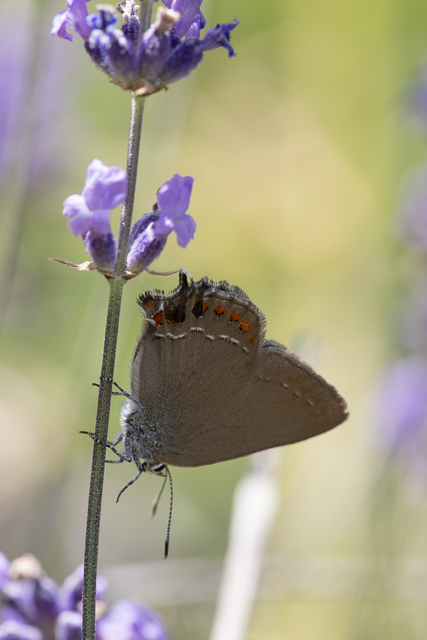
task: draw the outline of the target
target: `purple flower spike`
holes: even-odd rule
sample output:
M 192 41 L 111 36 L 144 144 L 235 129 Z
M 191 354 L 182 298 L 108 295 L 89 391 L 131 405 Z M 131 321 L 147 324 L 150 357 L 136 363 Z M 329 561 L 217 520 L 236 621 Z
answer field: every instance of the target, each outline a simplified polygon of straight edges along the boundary
M 115 166 L 107 167 L 101 161 L 94 159 L 88 168 L 85 186 L 81 195 L 76 194 L 68 197 L 64 202 L 63 213 L 69 219 L 68 226 L 74 235 L 81 235 L 90 254 L 97 268 L 104 270 L 111 270 L 115 263 L 116 257 L 116 246 L 109 222 L 110 210 L 125 200 L 127 192 L 127 175 L 125 171 Z
M 176 173 L 171 179 L 162 185 L 158 191 L 157 196 L 158 202 L 161 212 L 159 220 L 155 226 L 156 235 L 168 235 L 172 230 L 176 232 L 178 244 L 182 247 L 185 248 L 194 235 L 196 228 L 196 224 L 194 220 L 190 215 L 186 215 L 191 195 L 194 179 L 189 176 L 183 177 Z
M 123 15 L 124 21 L 120 28 L 113 6 L 107 5 L 97 5 L 98 14 L 87 15 L 86 0 L 67 0 L 69 8 L 55 17 L 51 33 L 69 40 L 73 37 L 66 32 L 68 24 L 84 39 L 86 51 L 100 70 L 107 74 L 111 82 L 125 90 L 130 90 L 141 96 L 147 96 L 167 88 L 168 85 L 183 78 L 199 65 L 205 52 L 222 46 L 228 50 L 230 57 L 236 55 L 230 44 L 230 33 L 238 24 L 237 20 L 217 26 L 208 31 L 204 39 L 200 40 L 200 32 L 206 26 L 206 21 L 200 9 L 202 0 L 163 0 L 167 8 L 162 7 L 158 9 L 155 22 L 144 32 L 137 14 L 138 6 L 134 0 L 123 0 L 115 6 Z
M 100 640 L 168 640 L 168 633 L 163 623 L 159 617 L 151 611 L 134 602 L 128 601 L 119 601 L 114 605 L 109 613 L 98 621 L 97 630 L 97 635 Z
M 50 33 L 52 36 L 57 34 L 61 38 L 71 41 L 73 40 L 73 36 L 66 31 L 68 25 L 80 36 L 85 40 L 89 38 L 91 30 L 86 21 L 88 14 L 86 3 L 91 0 L 67 0 L 68 8 L 55 16 L 53 20 L 53 25 Z

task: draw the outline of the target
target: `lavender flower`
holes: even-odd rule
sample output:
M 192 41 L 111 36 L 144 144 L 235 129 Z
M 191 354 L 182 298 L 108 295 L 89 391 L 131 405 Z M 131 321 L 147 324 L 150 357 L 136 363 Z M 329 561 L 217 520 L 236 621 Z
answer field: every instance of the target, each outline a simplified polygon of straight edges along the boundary
M 116 245 L 109 221 L 110 210 L 124 201 L 127 191 L 127 176 L 125 171 L 115 166 L 107 167 L 100 160 L 94 159 L 88 168 L 86 182 L 82 194 L 69 196 L 64 202 L 63 213 L 69 220 L 68 226 L 75 235 L 81 235 L 95 265 L 99 270 L 109 272 L 113 269 L 116 259 Z
M 186 214 L 189 205 L 194 179 L 189 176 L 183 177 L 176 173 L 171 179 L 163 184 L 158 191 L 157 196 L 158 203 L 150 214 L 145 214 L 134 226 L 131 233 L 129 243 L 129 250 L 127 258 L 127 270 L 136 275 L 148 267 L 154 259 L 159 256 L 165 245 L 169 234 L 175 231 L 179 245 L 184 248 L 193 237 L 196 229 L 196 224 L 193 218 Z
M 100 619 L 97 630 L 98 636 L 101 640 L 167 640 L 168 636 L 166 629 L 159 617 L 151 611 L 142 607 L 138 604 L 130 601 L 123 600 L 116 603 L 107 615 Z
M 61 589 L 49 577 L 45 576 L 38 560 L 29 554 L 21 557 L 10 565 L 4 555 L 0 553 L 0 572 L 2 567 L 8 567 L 8 576 L 0 591 L 2 606 L 0 614 L 0 640 L 77 640 L 81 640 L 81 629 L 82 623 L 81 606 L 83 566 L 78 567 L 65 581 Z M 97 581 L 97 627 L 97 640 L 168 640 L 167 631 L 159 617 L 152 611 L 136 603 L 122 600 L 112 607 L 111 611 L 105 614 L 106 608 L 102 601 L 106 596 L 107 580 L 101 577 Z
M 237 20 L 208 29 L 204 38 L 200 40 L 200 30 L 205 27 L 206 21 L 200 10 L 201 0 L 164 0 L 168 9 L 158 8 L 156 20 L 147 31 L 143 32 L 137 14 L 137 6 L 133 0 L 119 3 L 116 8 L 123 13 L 124 22 L 121 28 L 117 27 L 118 19 L 111 5 L 99 5 L 99 14 L 87 14 L 86 0 L 67 0 L 68 8 L 54 18 L 51 34 L 70 40 L 72 36 L 66 31 L 67 25 L 72 28 L 84 39 L 86 51 L 101 70 L 107 74 L 111 82 L 126 90 L 132 90 L 138 95 L 149 95 L 165 88 L 170 84 L 186 76 L 197 67 L 203 58 L 204 52 L 220 47 L 226 48 L 230 58 L 236 54 L 230 44 L 230 33 L 238 24 Z

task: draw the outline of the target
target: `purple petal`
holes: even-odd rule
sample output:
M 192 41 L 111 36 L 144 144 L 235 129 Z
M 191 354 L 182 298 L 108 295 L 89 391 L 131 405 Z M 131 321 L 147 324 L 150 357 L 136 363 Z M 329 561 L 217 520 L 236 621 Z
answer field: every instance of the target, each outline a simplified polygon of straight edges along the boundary
M 89 213 L 86 203 L 82 195 L 75 194 L 66 198 L 63 204 L 63 215 L 68 218 L 72 218 L 77 215 L 83 213 Z
M 103 209 L 112 209 L 125 200 L 127 192 L 127 175 L 125 171 L 116 166 L 106 167 L 100 160 L 96 159 L 88 166 L 86 182 L 82 194 L 83 197 L 86 201 L 87 207 L 92 211 Z
M 81 235 L 83 236 L 90 231 L 92 231 L 98 235 L 106 235 L 112 232 L 109 221 L 110 211 L 108 210 L 93 211 L 95 212 L 87 211 L 82 211 L 70 219 L 67 225 L 74 235 Z
M 83 578 L 83 565 L 79 565 L 74 572 L 67 577 L 60 590 L 60 601 L 61 609 L 73 611 L 77 610 L 77 606 L 82 600 Z M 97 600 L 104 601 L 108 585 L 108 580 L 104 577 L 101 576 L 97 578 Z
M 182 176 L 175 174 L 171 179 L 163 184 L 159 189 L 157 193 L 157 198 L 161 211 L 169 218 L 173 219 L 178 219 L 184 215 L 188 209 L 194 180 L 191 176 Z
M 27 622 L 33 622 L 37 617 L 37 611 L 35 603 L 35 599 L 36 579 L 21 579 L 19 580 L 9 580 L 4 586 L 2 592 L 4 602 L 9 610 L 13 610 Z
M 10 620 L 0 624 L 0 640 L 43 640 L 42 632 L 35 627 L 23 624 Z
M 34 601 L 36 612 L 36 618 L 32 622 L 40 627 L 44 627 L 46 624 L 53 623 L 59 612 L 59 589 L 55 582 L 50 578 L 46 576 L 42 576 L 37 582 L 34 594 Z
M 20 613 L 12 606 L 10 606 L 4 603 L 1 610 L 1 622 L 4 622 L 10 620 L 26 625 L 28 623 L 24 616 Z
M 56 15 L 53 20 L 53 25 L 50 33 L 52 36 L 57 34 L 60 37 L 69 40 L 73 40 L 73 36 L 67 33 L 66 28 L 69 25 L 80 36 L 85 40 L 89 39 L 90 29 L 86 21 L 88 14 L 86 3 L 91 0 L 67 0 L 68 9 Z
M 58 617 L 57 623 L 55 629 L 55 640 L 81 640 L 82 634 L 82 616 L 80 612 L 74 611 L 63 611 Z
M 211 50 L 221 46 L 226 48 L 230 58 L 236 55 L 229 42 L 230 40 L 230 33 L 240 22 L 236 19 L 226 24 L 218 24 L 215 28 L 207 30 L 205 38 L 201 42 L 201 47 L 203 51 Z
M 66 28 L 70 23 L 68 12 L 68 10 L 64 10 L 53 18 L 52 28 L 50 34 L 52 36 L 57 35 L 61 38 L 71 41 L 73 40 L 73 36 L 66 31 Z
M 136 603 L 129 601 L 119 601 L 114 605 L 109 613 L 98 621 L 97 629 L 98 639 L 103 640 L 168 640 L 168 633 L 161 619 L 152 611 Z
M 201 25 L 205 25 L 204 17 L 200 10 L 202 0 L 164 0 L 164 4 L 169 8 L 180 13 L 181 15 L 180 19 L 175 26 L 175 32 L 177 37 L 180 38 L 190 35 L 199 38 Z
M 158 192 L 157 196 L 160 209 L 160 217 L 155 226 L 155 232 L 157 236 L 168 235 L 171 231 L 175 231 L 179 245 L 185 248 L 194 235 L 196 228 L 196 224 L 193 218 L 185 213 L 188 210 L 194 179 L 189 176 L 183 177 L 176 173 L 171 179 L 162 185 Z
M 193 240 L 196 229 L 196 223 L 194 219 L 189 215 L 185 215 L 182 220 L 175 222 L 174 230 L 176 234 L 177 238 L 178 245 L 185 248 L 192 238 Z

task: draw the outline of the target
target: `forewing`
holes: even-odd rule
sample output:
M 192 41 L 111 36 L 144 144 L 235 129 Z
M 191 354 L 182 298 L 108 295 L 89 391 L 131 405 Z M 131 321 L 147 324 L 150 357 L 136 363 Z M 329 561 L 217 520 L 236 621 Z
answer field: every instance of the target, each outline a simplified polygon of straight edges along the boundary
M 272 341 L 266 341 L 261 347 L 254 366 L 245 386 L 233 398 L 228 400 L 209 421 L 180 425 L 179 439 L 182 443 L 182 451 L 174 451 L 166 446 L 162 448 L 162 462 L 178 466 L 199 466 L 244 456 L 257 451 L 301 441 L 329 430 L 343 422 L 347 417 L 347 405 L 336 390 L 312 369 L 284 346 Z

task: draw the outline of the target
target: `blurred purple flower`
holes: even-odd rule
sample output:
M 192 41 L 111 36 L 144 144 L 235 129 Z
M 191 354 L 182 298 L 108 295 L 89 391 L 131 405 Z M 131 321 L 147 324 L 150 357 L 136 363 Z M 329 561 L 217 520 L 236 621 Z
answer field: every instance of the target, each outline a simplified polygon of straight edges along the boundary
M 186 214 L 189 205 L 194 179 L 189 176 L 183 177 L 176 173 L 171 179 L 163 184 L 158 191 L 157 196 L 158 203 L 150 214 L 146 214 L 135 223 L 130 236 L 127 260 L 127 270 L 137 275 L 148 267 L 154 259 L 159 256 L 165 245 L 169 234 L 175 231 L 179 245 L 184 248 L 193 237 L 196 229 L 196 224 L 193 218 Z
M 0 617 L 0 640 L 53 640 L 81 640 L 81 631 L 82 617 L 79 608 L 82 596 L 82 587 L 83 567 L 79 566 L 65 581 L 61 589 L 48 577 L 44 575 L 40 564 L 35 557 L 28 554 L 13 562 L 8 578 L 1 593 L 2 605 Z M 106 608 L 103 602 L 106 594 L 107 582 L 105 578 L 98 577 L 97 584 L 97 616 L 101 616 L 97 623 L 97 640 L 168 640 L 168 634 L 159 617 L 152 611 L 136 603 L 128 601 L 120 601 L 102 618 Z M 6 566 L 4 561 L 5 557 L 0 553 L 0 562 Z
M 116 603 L 111 609 L 109 613 L 99 620 L 97 628 L 97 633 L 99 640 L 168 640 L 168 633 L 160 618 L 153 612 L 136 603 L 122 600 Z
M 11 143 L 11 132 L 15 133 L 18 122 L 20 106 L 24 94 L 29 66 L 29 39 L 27 13 L 28 6 L 12 6 L 11 2 L 2 4 L 1 10 L 0 33 L 0 70 L 1 92 L 2 96 L 0 102 L 0 170 L 8 162 L 9 156 L 13 149 Z M 10 24 L 13 19 L 14 28 L 10 30 Z M 16 144 L 16 139 L 12 144 Z
M 64 47 L 58 48 L 54 40 L 46 46 L 38 32 L 46 28 L 45 21 L 34 18 L 37 8 L 32 0 L 8 1 L 0 3 L 0 84 L 1 88 L 0 111 L 0 186 L 22 180 L 26 187 L 26 179 L 30 178 L 29 186 L 48 173 L 51 180 L 53 171 L 58 171 L 73 155 L 73 142 L 67 139 L 62 141 L 67 145 L 68 154 L 58 153 L 57 130 L 61 125 L 59 116 L 72 109 L 77 93 L 77 86 L 71 92 L 70 74 L 77 61 L 64 53 Z
M 0 593 L 5 583 L 7 582 L 9 575 L 10 564 L 6 556 L 1 551 L 0 554 Z
M 60 590 L 59 597 L 60 609 L 69 611 L 78 611 L 78 605 L 82 602 L 83 580 L 83 564 L 80 564 L 71 575 L 66 578 Z M 108 587 L 108 580 L 104 577 L 100 576 L 97 578 L 96 591 L 97 600 L 101 601 L 105 600 Z
M 37 628 L 29 625 L 16 622 L 12 620 L 9 620 L 0 624 L 0 640 L 43 640 L 42 632 Z
M 31 578 L 11 580 L 4 586 L 2 593 L 4 603 L 6 607 L 8 620 L 12 618 L 13 611 L 24 620 L 30 624 L 41 628 L 54 622 L 59 612 L 58 601 L 58 588 L 54 581 L 44 575 L 38 579 Z M 13 619 L 19 619 L 19 616 Z
M 213 29 L 208 30 L 204 39 L 200 39 L 200 29 L 205 28 L 205 19 L 200 10 L 201 0 L 164 0 L 168 9 L 158 8 L 155 23 L 146 31 L 142 33 L 137 15 L 137 6 L 134 2 L 120 3 L 116 6 L 124 15 L 124 23 L 121 28 L 117 28 L 117 19 L 109 5 L 98 5 L 99 14 L 87 15 L 86 0 L 67 0 L 69 8 L 55 17 L 51 34 L 70 40 L 72 36 L 65 31 L 68 24 L 84 39 L 86 50 L 100 69 L 108 75 L 111 81 L 126 90 L 131 90 L 140 95 L 149 95 L 165 88 L 189 74 L 201 62 L 204 52 L 219 47 L 226 47 L 230 58 L 235 55 L 230 43 L 230 33 L 238 24 L 237 20 L 217 26 Z
M 59 614 L 55 630 L 55 640 L 81 640 L 82 634 L 82 614 L 77 611 L 64 611 Z
M 379 439 L 381 446 L 391 452 L 407 451 L 415 449 L 427 457 L 427 361 L 417 356 L 413 356 L 400 361 L 394 365 L 384 374 L 380 383 L 376 399 L 378 409 Z
M 100 160 L 94 159 L 88 168 L 85 186 L 81 195 L 76 194 L 68 197 L 64 202 L 63 213 L 69 220 L 68 226 L 75 235 L 82 235 L 86 246 L 97 268 L 104 270 L 111 270 L 114 266 L 116 258 L 116 245 L 109 222 L 110 210 L 125 200 L 127 192 L 127 175 L 125 171 L 115 166 L 107 167 Z
M 407 178 L 403 189 L 404 193 L 400 203 L 400 223 L 403 239 L 411 244 L 416 248 L 425 251 L 427 250 L 427 164 L 420 167 Z

